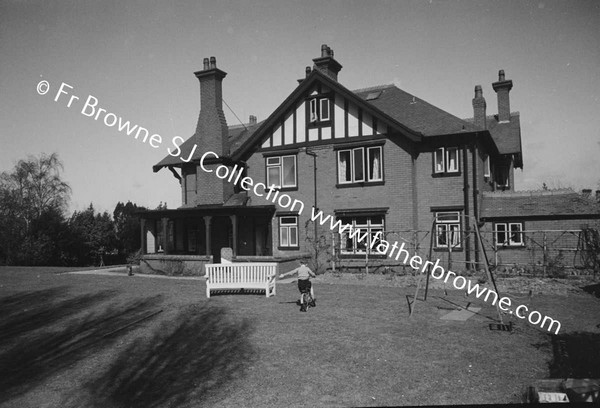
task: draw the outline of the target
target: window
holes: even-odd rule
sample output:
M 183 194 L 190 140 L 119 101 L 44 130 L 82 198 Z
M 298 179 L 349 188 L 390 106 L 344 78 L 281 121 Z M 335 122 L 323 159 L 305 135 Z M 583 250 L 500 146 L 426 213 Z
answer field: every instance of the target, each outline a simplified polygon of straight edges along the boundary
M 309 101 L 309 120 L 311 123 L 329 121 L 330 119 L 330 102 L 328 98 L 314 98 Z
M 266 158 L 266 163 L 267 185 L 269 187 L 273 186 L 281 188 L 293 188 L 297 187 L 296 176 L 296 155 L 286 156 L 270 157 Z
M 362 148 L 364 147 L 338 151 L 338 182 L 341 184 L 364 182 L 370 182 L 383 181 L 382 162 L 382 148 L 378 146 L 376 147 Z M 365 162 L 367 167 L 365 175 Z
M 509 167 L 506 165 L 500 165 L 495 167 L 495 175 L 497 187 L 502 188 L 508 188 L 509 186 Z
M 342 224 L 351 226 L 352 228 L 348 228 L 340 235 L 340 250 L 341 254 L 345 254 L 362 255 L 367 253 L 378 255 L 377 248 L 377 243 L 373 241 L 378 232 L 381 232 L 380 239 L 384 231 L 384 215 L 374 215 L 372 216 L 338 217 Z
M 522 223 L 495 223 L 495 238 L 497 246 L 524 246 L 523 227 Z
M 434 174 L 455 173 L 459 173 L 459 149 L 455 147 L 450 147 L 448 148 L 439 148 L 434 151 Z
M 435 229 L 436 233 L 435 240 L 436 248 L 447 248 L 451 247 L 452 249 L 461 247 L 461 240 L 460 221 L 461 213 L 458 211 L 452 211 L 450 212 L 439 212 L 435 213 Z
M 279 218 L 279 248 L 298 248 L 298 216 L 284 216 Z
M 189 204 L 193 202 L 192 201 L 196 193 L 196 174 L 195 170 L 192 172 L 186 173 L 185 176 L 185 204 Z
M 491 162 L 490 156 L 487 156 L 484 161 L 484 177 L 489 179 L 491 176 L 491 171 L 490 160 Z

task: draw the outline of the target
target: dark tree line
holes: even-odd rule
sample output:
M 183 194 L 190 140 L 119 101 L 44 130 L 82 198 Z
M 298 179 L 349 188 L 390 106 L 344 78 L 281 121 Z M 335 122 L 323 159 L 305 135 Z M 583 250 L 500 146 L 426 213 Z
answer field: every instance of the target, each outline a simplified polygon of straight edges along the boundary
M 66 217 L 66 210 L 71 191 L 69 185 L 61 179 L 60 173 L 63 168 L 57 154 L 47 155 L 43 154 L 38 157 L 31 156 L 24 160 L 19 161 L 11 172 L 0 173 L 0 264 L 14 265 L 79 266 L 126 263 L 127 258 L 139 250 L 141 244 L 139 216 L 135 212 L 146 209 L 130 202 L 117 204 L 112 214 L 97 212 L 91 203 L 86 210 L 73 213 L 70 217 Z

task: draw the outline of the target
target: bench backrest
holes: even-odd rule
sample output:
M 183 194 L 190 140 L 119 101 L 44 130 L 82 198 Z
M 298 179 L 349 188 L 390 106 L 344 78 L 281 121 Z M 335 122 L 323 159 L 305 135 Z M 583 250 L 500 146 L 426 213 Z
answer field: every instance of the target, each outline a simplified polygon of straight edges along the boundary
M 229 264 L 205 264 L 206 275 L 211 283 L 230 283 L 245 282 L 252 283 L 267 282 L 269 278 L 276 275 L 277 271 L 277 263 L 233 263 Z

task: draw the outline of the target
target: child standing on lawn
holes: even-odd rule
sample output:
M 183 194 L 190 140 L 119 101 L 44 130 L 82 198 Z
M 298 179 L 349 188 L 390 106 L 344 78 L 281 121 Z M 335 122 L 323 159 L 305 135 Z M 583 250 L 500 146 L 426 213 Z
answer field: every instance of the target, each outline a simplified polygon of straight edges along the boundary
M 281 278 L 296 273 L 298 274 L 298 288 L 301 294 L 304 291 L 310 291 L 311 296 L 313 300 L 313 307 L 314 305 L 315 297 L 313 288 L 310 279 L 311 277 L 315 278 L 316 274 L 312 270 L 306 266 L 305 262 L 301 262 L 299 267 L 292 270 L 286 273 L 278 275 Z M 300 310 L 305 312 L 307 305 L 303 305 L 303 298 L 304 297 L 300 296 L 300 304 L 301 308 Z

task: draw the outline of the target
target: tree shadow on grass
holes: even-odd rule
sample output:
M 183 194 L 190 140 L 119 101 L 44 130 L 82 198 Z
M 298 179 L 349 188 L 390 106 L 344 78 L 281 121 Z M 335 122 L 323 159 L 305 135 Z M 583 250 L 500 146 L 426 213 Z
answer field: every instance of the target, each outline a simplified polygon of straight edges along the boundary
M 99 377 L 87 383 L 89 402 L 71 401 L 71 406 L 148 408 L 155 407 L 176 406 L 192 400 L 195 402 L 204 400 L 208 395 L 225 386 L 231 381 L 244 375 L 245 369 L 253 359 L 254 351 L 248 339 L 251 328 L 247 321 L 230 321 L 223 308 L 200 306 L 182 311 L 177 318 L 164 324 L 149 337 L 139 338 L 129 347 L 118 355 L 110 368 Z
M 4 347 L 17 340 L 22 336 L 31 332 L 51 325 L 65 318 L 79 313 L 97 303 L 102 302 L 115 295 L 116 291 L 103 291 L 64 299 L 68 292 L 68 288 L 62 287 L 45 290 L 21 293 L 0 299 L 0 347 Z
M 82 317 L 70 319 L 60 326 L 55 325 L 52 330 L 39 330 L 23 338 L 17 345 L 5 349 L 0 355 L 0 401 L 14 397 L 30 390 L 55 374 L 76 363 L 83 358 L 113 343 L 117 338 L 133 328 L 135 324 L 155 311 L 160 300 L 160 296 L 136 300 L 117 305 L 111 305 L 98 312 L 90 312 Z M 74 298 L 76 303 L 90 305 L 95 295 Z
M 573 333 L 561 334 L 552 337 L 553 360 L 549 365 L 551 378 L 600 378 L 600 333 L 578 332 Z

